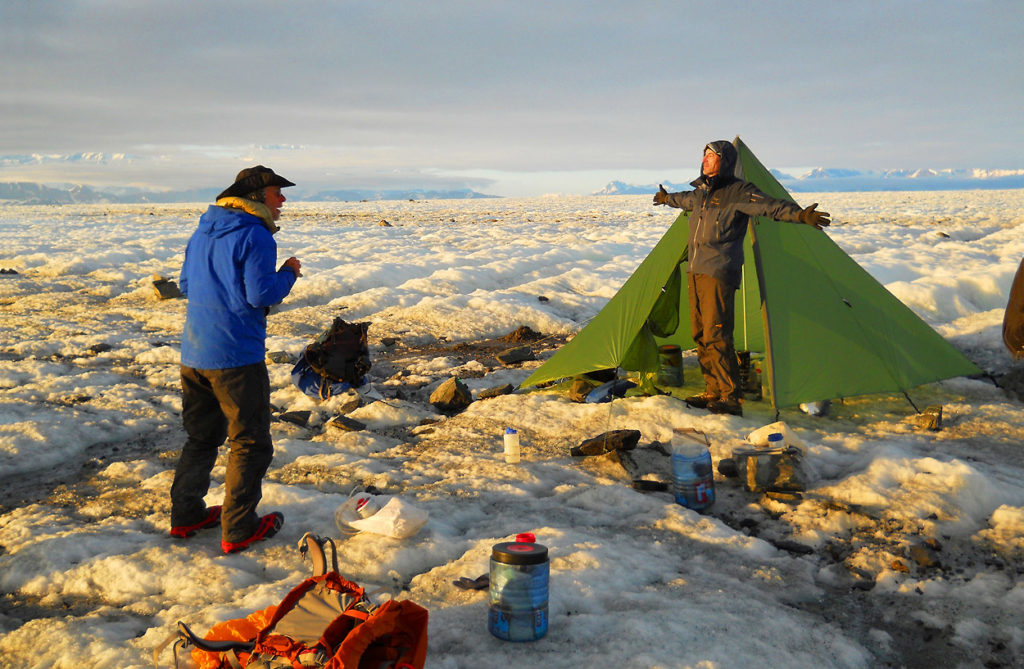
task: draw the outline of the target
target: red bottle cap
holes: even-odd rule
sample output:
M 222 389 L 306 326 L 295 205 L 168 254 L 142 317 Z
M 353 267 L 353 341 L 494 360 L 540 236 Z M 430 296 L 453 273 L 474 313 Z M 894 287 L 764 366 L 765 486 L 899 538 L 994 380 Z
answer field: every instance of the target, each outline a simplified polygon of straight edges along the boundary
M 516 535 L 516 542 L 521 543 L 535 543 L 536 541 L 535 535 L 532 533 L 520 533 Z

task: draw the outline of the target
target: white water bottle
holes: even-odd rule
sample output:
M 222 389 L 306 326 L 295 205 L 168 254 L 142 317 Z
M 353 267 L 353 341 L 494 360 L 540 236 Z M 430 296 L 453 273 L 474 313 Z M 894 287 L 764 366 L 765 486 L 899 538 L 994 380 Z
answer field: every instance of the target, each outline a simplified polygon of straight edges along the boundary
M 505 429 L 504 438 L 504 456 L 506 463 L 514 464 L 520 462 L 520 445 L 519 436 L 516 430 L 510 427 Z

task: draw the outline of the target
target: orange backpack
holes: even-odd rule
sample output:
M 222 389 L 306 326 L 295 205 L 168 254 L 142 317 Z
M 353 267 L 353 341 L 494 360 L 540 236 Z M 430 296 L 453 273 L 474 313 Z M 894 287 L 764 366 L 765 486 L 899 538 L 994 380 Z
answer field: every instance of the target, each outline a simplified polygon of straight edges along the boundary
M 176 633 L 153 652 L 155 665 L 161 650 L 173 640 L 176 666 L 178 647 L 194 646 L 192 657 L 201 669 L 237 669 L 243 667 L 255 669 L 422 669 L 426 659 L 428 611 L 414 602 L 389 600 L 378 606 L 372 603 L 362 587 L 345 579 L 339 574 L 334 543 L 307 533 L 300 542 L 300 551 L 309 554 L 313 561 L 313 575 L 291 590 L 279 604 L 238 619 L 217 624 L 201 640 L 180 621 Z M 332 569 L 328 571 L 324 543 L 330 544 Z

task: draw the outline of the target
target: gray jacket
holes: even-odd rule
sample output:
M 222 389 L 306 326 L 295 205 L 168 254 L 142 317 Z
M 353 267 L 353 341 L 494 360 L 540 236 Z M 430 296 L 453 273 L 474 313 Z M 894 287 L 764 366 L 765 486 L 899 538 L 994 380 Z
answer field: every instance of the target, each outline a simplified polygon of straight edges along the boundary
M 666 200 L 666 205 L 690 211 L 688 249 L 689 273 L 710 275 L 734 287 L 740 287 L 744 257 L 743 244 L 750 216 L 764 216 L 778 221 L 799 222 L 801 207 L 790 201 L 773 198 L 765 194 L 752 184 L 734 176 L 737 154 L 735 147 L 728 141 L 716 141 L 707 145 L 721 155 L 719 174 L 713 177 L 702 176 L 690 183 L 696 190 L 670 193 Z

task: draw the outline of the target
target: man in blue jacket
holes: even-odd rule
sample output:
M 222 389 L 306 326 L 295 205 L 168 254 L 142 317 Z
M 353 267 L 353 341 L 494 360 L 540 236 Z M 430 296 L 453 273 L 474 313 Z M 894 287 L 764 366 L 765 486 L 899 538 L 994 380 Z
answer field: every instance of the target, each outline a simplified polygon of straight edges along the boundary
M 706 387 L 704 393 L 685 399 L 689 405 L 720 414 L 742 415 L 742 391 L 733 339 L 735 291 L 740 287 L 744 257 L 743 244 L 750 216 L 762 216 L 781 221 L 807 224 L 821 230 L 830 223 L 829 213 L 816 211 L 817 203 L 803 209 L 793 202 L 769 197 L 752 184 L 734 176 L 738 155 L 734 145 L 724 139 L 705 145 L 700 177 L 692 182 L 694 190 L 668 194 L 662 186 L 654 196 L 654 205 L 666 205 L 690 211 L 688 249 L 688 290 L 692 336 Z
M 260 517 L 255 510 L 261 498 L 262 479 L 272 461 L 273 447 L 270 432 L 270 384 L 265 359 L 266 315 L 269 307 L 283 301 L 300 275 L 300 262 L 293 256 L 277 268 L 277 248 L 273 237 L 285 198 L 280 188 L 295 185 L 267 168 L 259 165 L 240 171 L 235 181 L 200 218 L 198 227 L 188 242 L 180 278 L 180 288 L 188 300 L 181 350 L 182 416 L 187 439 L 178 461 L 171 489 L 171 536 L 185 538 L 204 528 L 220 525 L 224 553 L 233 553 L 276 534 L 283 523 L 283 515 L 277 511 Z M 204 502 L 219 447 L 227 438 L 229 449 L 223 505 L 207 507 Z

